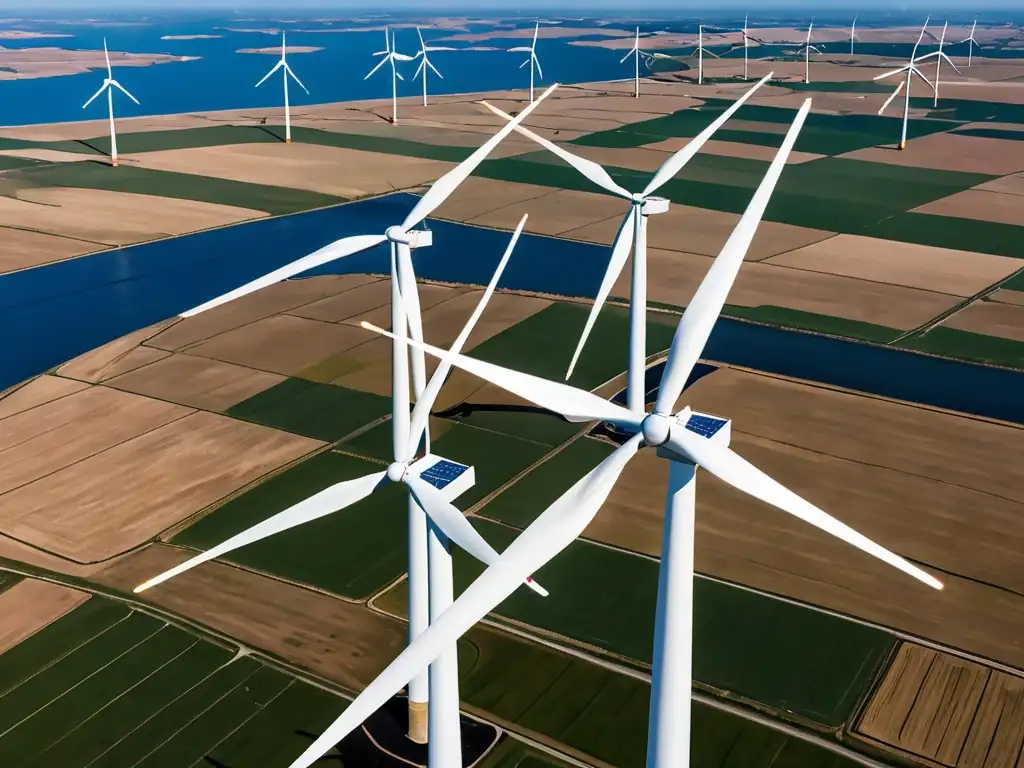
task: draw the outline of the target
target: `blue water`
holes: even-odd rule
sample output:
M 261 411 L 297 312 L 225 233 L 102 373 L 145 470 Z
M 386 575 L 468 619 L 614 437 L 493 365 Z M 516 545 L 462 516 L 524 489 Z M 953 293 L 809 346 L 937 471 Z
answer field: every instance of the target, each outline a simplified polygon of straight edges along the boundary
M 344 236 L 380 232 L 403 219 L 417 199 L 410 194 L 397 194 L 328 209 L 264 220 L 101 253 L 0 277 L 0 327 L 11 330 L 0 345 L 0 390 L 134 330 L 175 315 Z M 704 357 L 717 361 L 992 418 L 1024 423 L 1024 373 L 946 360 L 888 348 L 721 319 L 712 335 Z M 609 248 L 524 234 L 506 270 L 501 287 L 583 297 L 595 296 L 609 256 Z M 436 244 L 415 254 L 417 275 L 428 279 L 479 284 L 487 283 L 509 239 L 507 233 L 439 221 L 430 223 Z M 382 246 L 308 273 L 385 273 L 389 267 L 387 247 Z

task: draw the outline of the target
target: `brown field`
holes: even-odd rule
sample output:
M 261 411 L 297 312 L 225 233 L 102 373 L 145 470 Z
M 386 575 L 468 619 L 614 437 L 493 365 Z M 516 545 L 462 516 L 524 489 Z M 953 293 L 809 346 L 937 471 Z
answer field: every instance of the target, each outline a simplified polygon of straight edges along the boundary
M 361 690 L 404 648 L 406 627 L 366 608 L 218 562 L 209 562 L 142 594 L 142 598 L 223 633 L 250 647 L 265 651 L 327 678 L 354 692 Z M 151 545 L 95 574 L 96 580 L 108 586 L 128 591 L 147 579 L 184 561 L 191 553 L 165 545 Z
M 454 165 L 440 161 L 300 143 L 257 143 L 158 151 L 132 155 L 131 160 L 142 167 L 158 170 L 197 174 L 246 182 L 304 189 L 351 198 L 355 198 L 418 186 L 441 176 Z
M 672 204 L 667 213 L 653 217 L 649 222 L 647 240 L 650 249 L 677 250 L 709 256 L 717 256 L 738 222 L 740 215 L 681 205 Z M 830 238 L 834 233 L 774 222 L 762 222 L 746 257 L 748 261 L 758 261 Z M 577 204 L 581 210 L 592 210 L 592 201 L 609 200 L 617 203 L 618 208 L 602 221 L 563 232 L 564 237 L 609 245 L 614 241 L 629 204 L 609 196 L 587 193 L 575 193 Z
M 38 160 L 46 162 L 74 162 L 95 159 L 96 155 L 86 151 L 83 146 L 83 153 L 40 148 L 20 149 L 10 149 L 0 150 L 0 155 Z
M 138 194 L 90 189 L 47 188 L 19 190 L 18 199 L 0 196 L 0 225 L 33 230 L 80 240 L 92 250 L 99 250 L 98 245 L 123 245 L 215 227 L 265 216 L 263 212 L 238 207 Z M 54 260 L 45 252 L 40 254 L 42 262 Z
M 221 412 L 283 381 L 284 376 L 185 354 L 174 354 L 143 368 L 117 376 L 106 383 L 109 387 L 198 409 Z
M 976 190 L 981 190 L 1015 195 L 1020 196 L 1024 196 L 1024 175 L 1020 174 L 1014 174 L 986 182 L 974 188 Z
M 365 284 L 336 295 L 288 311 L 288 314 L 319 321 L 335 323 L 344 323 L 358 326 L 362 319 L 390 327 L 391 279 L 381 279 L 376 282 Z M 424 313 L 430 308 L 465 293 L 465 289 L 419 283 L 417 293 L 421 309 Z
M 608 222 L 614 230 L 612 239 L 629 207 L 627 201 L 608 195 L 562 189 L 550 191 L 542 196 L 510 204 L 469 220 L 468 224 L 510 230 L 515 228 L 524 214 L 530 214 L 525 226 L 525 231 L 547 235 L 567 235 L 576 239 L 573 231 L 601 222 Z
M 169 328 L 147 341 L 147 345 L 170 351 L 182 351 L 190 346 L 212 338 L 227 331 L 244 326 L 250 323 L 380 279 L 374 276 L 362 275 L 347 275 L 343 276 L 321 276 L 283 281 L 194 316 L 178 320 Z
M 1005 175 L 1024 170 L 1024 154 L 1020 150 L 1020 143 L 1012 140 L 957 135 L 952 133 L 938 133 L 909 139 L 906 150 L 902 152 L 883 147 L 873 147 L 844 154 L 839 157 L 907 166 L 998 175 Z M 900 137 L 894 133 L 893 139 L 894 145 Z
M 743 158 L 770 162 L 778 152 L 777 148 L 710 139 L 702 147 L 701 151 L 714 155 Z M 671 138 L 652 144 L 646 145 L 647 149 L 668 152 L 674 152 L 686 146 L 692 140 L 687 138 Z M 821 158 L 824 155 L 802 152 L 791 152 L 787 160 L 787 164 L 798 164 Z M 729 128 L 739 130 L 734 123 L 748 121 L 728 121 Z
M 4 618 L 0 628 L 0 653 L 5 652 L 88 599 L 90 594 L 48 582 L 32 579 L 25 579 L 0 594 L 0 613 Z
M 700 571 L 878 622 L 1020 666 L 1024 661 L 1018 629 L 1024 617 L 1024 600 L 1011 593 L 1024 587 L 1017 564 L 1024 528 L 1020 523 L 1024 494 L 1024 441 L 1018 428 L 735 370 L 721 370 L 699 381 L 683 400 L 696 409 L 733 417 L 733 444 L 737 452 L 798 493 L 885 546 L 920 563 L 936 565 L 947 588 L 937 593 L 800 521 L 752 500 L 702 472 L 699 478 L 696 559 Z M 641 551 L 658 556 L 665 473 L 654 461 L 638 461 L 627 467 L 621 488 L 612 497 L 592 530 L 611 543 L 626 541 Z M 912 434 L 913 452 L 899 439 Z
M 105 560 L 144 542 L 163 530 L 273 470 L 317 448 L 322 443 L 212 414 L 196 412 L 52 472 L 3 496 L 1 520 L 5 534 L 80 563 Z M 103 425 L 109 430 L 124 418 L 119 414 L 117 419 L 108 418 Z M 115 393 L 117 398 L 143 400 L 133 395 Z M 161 405 L 178 413 L 180 406 Z M 80 421 L 70 428 L 80 429 Z
M 4 48 L 0 45 L 0 66 L 14 71 L 0 70 L 0 80 L 25 79 L 80 74 L 106 67 L 103 50 L 72 50 L 55 47 Z M 165 54 L 128 53 L 111 51 L 110 56 L 117 67 L 137 67 L 193 60 L 197 57 L 177 56 Z M 130 79 L 126 78 L 127 88 L 132 89 Z
M 986 299 L 1002 303 L 1020 306 L 1024 306 L 1024 292 L 1005 289 L 1001 289 L 986 297 Z
M 986 301 L 976 301 L 944 321 L 941 325 L 968 331 L 1024 342 L 1024 306 L 1012 304 Z
M 840 234 L 833 238 L 768 259 L 765 263 L 915 288 L 965 297 L 971 296 L 1017 271 L 1022 266 L 1018 259 L 849 235 Z
M 141 329 L 81 355 L 59 367 L 56 372 L 60 376 L 92 383 L 99 383 L 106 379 L 148 364 L 168 355 L 166 351 L 149 347 L 140 347 L 144 343 L 174 322 L 164 321 Z
M 903 643 L 892 664 L 869 701 L 855 732 L 875 741 L 949 768 L 1016 768 L 1024 737 L 1024 721 L 1021 717 L 1024 706 L 1024 679 L 911 643 Z
M 190 348 L 190 354 L 289 376 L 294 375 L 305 368 L 356 346 L 364 341 L 366 332 L 357 327 L 317 321 L 286 315 L 276 315 L 221 334 Z
M 5 226 L 0 229 L 0 274 L 78 256 L 98 250 L 103 247 L 91 242 Z
M 501 181 L 483 178 L 468 177 L 437 210 L 435 217 L 455 221 L 466 222 L 506 206 L 531 200 L 550 193 L 550 187 Z
M 61 398 L 79 391 L 88 387 L 85 383 L 70 380 L 49 375 L 42 375 L 23 384 L 4 391 L 0 396 L 0 420 Z
M 974 219 L 1017 226 L 1024 226 L 1024 208 L 1019 195 L 974 189 L 969 189 L 911 210 L 918 213 Z M 1024 158 L 1020 161 L 1024 166 Z

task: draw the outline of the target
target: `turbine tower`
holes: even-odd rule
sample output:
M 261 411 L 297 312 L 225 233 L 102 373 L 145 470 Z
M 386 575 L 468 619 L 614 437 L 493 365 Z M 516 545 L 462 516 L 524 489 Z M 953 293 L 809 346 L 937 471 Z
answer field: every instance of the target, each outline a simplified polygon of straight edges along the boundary
M 854 42 L 856 38 L 856 34 L 855 31 L 856 27 L 856 23 L 859 17 L 859 13 L 857 16 L 856 14 L 851 27 L 850 46 L 850 56 L 854 55 Z
M 103 41 L 107 72 L 107 76 L 104 80 L 103 85 L 83 105 L 83 110 L 106 90 L 107 95 L 111 148 L 111 165 L 117 168 L 118 160 L 112 91 L 115 87 L 121 91 L 137 104 L 139 104 L 138 100 L 117 81 L 112 76 L 112 71 L 105 37 Z
M 409 353 L 400 342 L 392 348 L 392 425 L 394 461 L 385 472 L 337 484 L 137 587 L 136 593 L 148 589 L 201 563 L 271 535 L 344 508 L 368 496 L 387 481 L 406 484 L 409 494 L 409 643 L 413 641 L 428 627 L 431 582 L 440 605 L 445 601 L 446 543 L 448 538 L 486 562 L 493 556 L 457 509 L 443 505 L 429 485 L 432 477 L 456 475 L 450 485 L 472 484 L 471 468 L 431 455 L 427 431 L 430 406 L 444 379 L 435 376 L 429 385 L 425 382 L 425 360 L 421 351 L 412 355 L 412 382 L 418 405 L 410 423 Z M 441 205 L 503 139 L 557 87 L 556 83 L 460 164 L 436 181 L 417 203 L 401 225 L 389 227 L 384 235 L 360 235 L 343 238 L 305 257 L 182 314 L 187 318 L 316 267 L 391 241 L 392 327 L 403 339 L 407 330 L 416 341 L 422 340 L 422 322 L 410 250 L 431 245 L 431 232 L 412 229 Z M 428 723 L 431 716 L 451 720 L 443 710 L 431 715 L 428 706 L 431 686 L 425 668 L 409 682 L 409 708 L 410 738 L 421 743 L 427 740 Z M 444 702 L 458 702 L 457 688 L 453 699 L 450 686 L 457 685 L 457 666 L 448 661 L 437 674 L 446 680 Z M 440 575 L 431 580 L 428 568 L 430 551 L 441 564 Z M 426 456 L 416 459 L 422 436 L 426 441 Z M 442 742 L 451 753 L 451 736 Z
M 385 28 L 385 34 L 386 47 L 384 51 L 374 52 L 373 56 L 385 56 L 364 78 L 364 81 L 370 78 L 386 63 L 390 63 L 392 74 L 392 100 L 393 112 L 391 120 L 391 124 L 397 124 L 397 80 L 405 80 L 397 71 L 395 61 L 410 61 L 415 58 L 395 52 L 394 33 Z M 424 89 L 426 88 L 425 77 L 424 73 Z
M 967 66 L 970 67 L 972 62 L 973 52 L 973 46 L 979 43 L 975 38 L 975 34 L 977 22 L 976 18 L 972 25 L 971 31 L 968 37 L 958 42 L 958 44 L 968 41 L 969 47 L 968 63 Z
M 805 41 L 798 50 L 802 50 L 805 54 L 805 76 L 804 83 L 807 84 L 810 82 L 809 77 L 809 55 L 811 51 L 821 54 L 821 50 L 811 44 L 811 37 L 813 26 L 813 17 L 812 19 L 807 32 L 807 36 Z
M 901 80 L 893 92 L 878 111 L 880 116 L 901 91 L 905 91 L 905 102 L 901 137 L 898 147 L 902 151 L 906 147 L 909 116 L 910 97 L 912 76 L 916 75 L 933 90 L 937 87 L 932 85 L 916 65 L 920 60 L 916 58 L 916 53 L 927 28 L 929 18 L 927 18 L 912 52 L 911 58 L 908 64 L 872 78 L 876 81 L 906 72 L 905 81 Z M 945 58 L 945 53 L 939 55 Z
M 529 52 L 529 58 L 520 65 L 520 69 L 524 66 L 530 65 L 530 102 L 533 103 L 534 99 L 534 69 L 536 69 L 536 73 L 539 78 L 543 80 L 543 75 L 539 60 L 536 54 L 536 47 L 539 28 L 539 21 L 535 26 L 535 31 L 532 43 L 529 47 L 521 46 L 508 49 L 508 52 Z
M 422 73 L 423 95 L 423 106 L 427 106 L 427 69 L 432 70 L 440 79 L 444 78 L 434 65 L 429 61 L 428 52 L 441 51 L 450 51 L 455 49 L 450 47 L 430 46 L 425 45 L 420 28 L 416 27 L 421 47 L 413 58 L 423 57 L 414 75 L 414 79 Z
M 286 36 L 282 30 L 282 37 L 281 58 L 267 74 L 254 87 L 258 87 L 279 69 L 283 69 L 284 105 L 286 137 L 285 138 L 286 143 L 291 143 L 291 133 L 288 79 L 290 75 L 301 88 L 309 95 L 308 90 L 294 73 L 286 60 Z
M 620 64 L 624 63 L 631 56 L 635 55 L 635 81 L 634 96 L 639 98 L 639 81 L 640 63 L 641 57 L 644 57 L 645 64 L 649 69 L 650 65 L 651 56 L 639 50 L 639 27 L 637 27 L 634 45 L 626 55 L 620 60 Z
M 749 46 L 748 27 L 748 15 L 745 15 L 743 30 L 744 62 L 743 79 L 748 81 L 748 50 Z
M 941 63 L 943 59 L 948 62 L 958 74 L 963 74 L 947 55 L 942 51 L 947 29 L 948 22 L 944 22 L 943 30 L 939 39 L 937 51 L 932 52 L 918 58 L 918 62 L 926 60 L 933 57 L 936 59 L 936 69 L 935 80 L 933 84 L 934 95 L 933 102 L 933 108 L 937 108 L 939 96 L 938 91 Z
M 424 345 L 426 351 L 529 401 L 575 422 L 608 421 L 633 434 L 629 439 L 545 510 L 415 643 L 409 646 L 357 697 L 331 726 L 292 764 L 292 768 L 308 768 L 404 686 L 406 681 L 515 591 L 524 574 L 535 572 L 580 536 L 598 512 L 629 460 L 643 447 L 655 448 L 659 456 L 671 462 L 658 590 L 647 755 L 647 768 L 687 768 L 690 764 L 690 714 L 692 687 L 692 622 L 695 477 L 698 465 L 736 489 L 807 522 L 938 590 L 943 586 L 937 579 L 812 505 L 746 461 L 729 447 L 731 421 L 674 407 L 713 329 L 811 104 L 806 99 L 769 169 L 740 220 L 681 318 L 667 359 L 653 414 L 624 408 L 586 391 Z
M 648 217 L 668 211 L 668 199 L 653 196 L 655 192 L 677 174 L 714 134 L 774 74 L 770 71 L 684 147 L 665 161 L 642 192 L 632 193 L 617 184 L 601 166 L 543 138 L 520 125 L 517 131 L 560 157 L 598 187 L 613 195 L 629 201 L 630 208 L 621 225 L 601 284 L 565 377 L 570 378 L 603 305 L 620 275 L 633 246 L 629 315 L 630 325 L 627 383 L 627 407 L 633 411 L 643 410 L 646 389 L 645 380 L 647 300 L 647 235 Z M 494 107 L 490 108 L 509 122 L 513 118 Z

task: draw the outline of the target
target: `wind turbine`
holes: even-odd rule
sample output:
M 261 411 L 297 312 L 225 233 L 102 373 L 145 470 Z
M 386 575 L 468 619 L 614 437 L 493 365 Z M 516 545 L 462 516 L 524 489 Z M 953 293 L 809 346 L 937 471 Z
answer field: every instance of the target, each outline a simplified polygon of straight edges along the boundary
M 103 43 L 107 70 L 107 75 L 102 85 L 93 96 L 89 98 L 82 108 L 84 109 L 106 90 L 107 94 L 111 147 L 111 159 L 113 168 L 118 166 L 118 157 L 112 95 L 112 90 L 116 87 L 138 105 L 139 101 L 117 81 L 112 76 L 112 71 L 105 37 Z
M 876 76 L 873 80 L 878 81 L 894 75 L 906 73 L 906 79 L 900 81 L 896 88 L 879 110 L 878 112 L 880 116 L 901 91 L 905 91 L 905 103 L 901 138 L 898 148 L 903 151 L 906 146 L 909 115 L 911 84 L 912 76 L 917 74 L 930 88 L 935 88 L 916 65 L 917 61 L 916 53 L 926 30 L 929 17 L 922 28 L 919 38 L 913 49 L 909 63 L 897 69 Z
M 429 385 L 425 381 L 425 360 L 421 352 L 412 355 L 412 383 L 418 402 L 410 423 L 409 352 L 399 343 L 392 348 L 392 425 L 394 462 L 384 471 L 355 480 L 339 483 L 241 533 L 137 587 L 136 592 L 144 591 L 201 563 L 268 536 L 344 508 L 368 496 L 387 481 L 404 483 L 409 490 L 409 642 L 419 636 L 429 624 L 430 586 L 444 586 L 428 576 L 429 557 L 443 561 L 441 536 L 452 540 L 478 558 L 491 556 L 457 509 L 442 506 L 436 494 L 420 482 L 440 473 L 456 476 L 450 485 L 473 480 L 462 478 L 471 469 L 430 454 L 428 428 L 429 408 L 444 378 L 433 377 Z M 340 239 L 292 263 L 188 311 L 181 317 L 190 317 L 313 268 L 391 241 L 392 329 L 404 339 L 407 329 L 416 340 L 422 340 L 422 324 L 410 249 L 431 245 L 431 232 L 413 229 L 441 205 L 490 153 L 556 87 L 556 83 L 465 160 L 436 181 L 420 199 L 401 225 L 389 227 L 384 235 L 359 235 Z M 430 687 L 427 675 L 420 674 L 409 684 L 410 738 L 423 742 Z M 445 663 L 448 682 L 446 701 L 452 701 L 450 687 L 457 668 Z M 421 438 L 426 438 L 426 457 L 415 460 Z M 448 752 L 453 751 L 450 738 L 442 740 Z M 443 588 L 436 598 L 444 601 Z
M 530 65 L 530 100 L 532 104 L 534 100 L 534 68 L 536 68 L 536 73 L 539 78 L 543 80 L 543 75 L 539 60 L 536 54 L 536 46 L 539 29 L 539 22 L 536 22 L 535 31 L 532 43 L 529 47 L 521 46 L 508 49 L 508 52 L 529 52 L 529 58 L 520 65 L 520 69 L 524 66 Z
M 742 32 L 743 36 L 744 56 L 744 66 L 743 79 L 748 81 L 748 50 L 749 46 L 748 27 L 748 15 L 745 15 L 744 24 Z
M 440 79 L 444 78 L 434 65 L 429 61 L 428 52 L 439 51 L 450 51 L 455 49 L 450 47 L 430 46 L 426 46 L 419 27 L 417 27 L 417 31 L 421 45 L 420 49 L 413 58 L 423 57 L 414 75 L 414 80 L 422 71 L 423 91 L 423 106 L 427 106 L 427 69 L 432 70 Z
M 947 29 L 948 22 L 945 22 L 941 36 L 938 42 L 938 50 L 924 55 L 916 59 L 917 63 L 933 57 L 936 59 L 936 70 L 935 81 L 933 85 L 934 93 L 933 107 L 938 107 L 938 89 L 940 73 L 941 61 L 946 60 L 958 74 L 963 74 L 946 54 L 942 50 Z M 909 83 L 908 85 L 908 94 L 909 92 Z
M 698 38 L 698 42 L 694 52 L 689 55 L 692 57 L 696 54 L 698 58 L 698 85 L 703 84 L 703 58 L 705 53 L 715 58 L 722 58 L 718 55 L 703 46 L 703 33 L 704 25 L 699 25 Z
M 854 42 L 856 38 L 855 30 L 856 28 L 856 23 L 859 17 L 859 13 L 857 16 L 856 14 L 851 27 L 850 46 L 850 51 L 851 57 L 854 53 Z
M 973 53 L 973 46 L 979 42 L 974 38 L 977 22 L 977 17 L 973 22 L 970 34 L 966 39 L 957 42 L 957 44 L 965 42 L 969 43 L 968 67 L 972 66 L 971 65 Z
M 692 627 L 693 559 L 696 467 L 700 466 L 729 485 L 825 531 L 934 588 L 943 587 L 937 579 L 812 505 L 746 461 L 729 447 L 731 421 L 674 407 L 716 322 L 811 104 L 809 98 L 799 111 L 777 155 L 740 220 L 681 318 L 667 359 L 653 414 L 621 407 L 586 391 L 424 345 L 428 352 L 525 399 L 576 422 L 609 421 L 633 434 L 629 439 L 547 508 L 417 641 L 410 645 L 357 697 L 331 726 L 292 764 L 292 768 L 307 768 L 402 688 L 409 679 L 516 590 L 523 576 L 539 569 L 580 536 L 602 506 L 628 461 L 643 447 L 655 448 L 659 456 L 671 462 L 658 590 L 647 755 L 647 768 L 687 768 L 690 763 L 690 709 L 692 690 Z M 389 335 L 364 322 L 363 326 Z
M 668 199 L 654 196 L 656 191 L 675 176 L 712 136 L 774 73 L 769 72 L 684 147 L 665 161 L 642 192 L 632 193 L 617 184 L 601 166 L 594 162 L 571 153 L 520 125 L 517 131 L 563 159 L 594 184 L 611 194 L 629 200 L 630 208 L 619 229 L 606 271 L 566 375 L 568 381 L 603 305 L 622 271 L 632 246 L 634 250 L 631 279 L 629 357 L 627 380 L 627 408 L 635 411 L 644 410 L 645 380 L 647 301 L 647 235 L 648 217 L 666 212 L 669 206 Z M 510 116 L 491 106 L 491 110 L 510 122 Z
M 391 120 L 392 124 L 397 124 L 397 80 L 405 80 L 397 71 L 395 61 L 410 61 L 415 58 L 395 52 L 394 33 L 385 28 L 385 35 L 386 47 L 384 51 L 374 52 L 373 56 L 385 56 L 364 78 L 364 81 L 368 79 L 386 63 L 390 63 L 392 72 L 392 93 L 393 115 Z M 424 73 L 424 88 L 426 87 Z
M 309 95 L 308 90 L 294 73 L 286 60 L 286 34 L 282 30 L 282 39 L 281 58 L 267 74 L 254 87 L 258 87 L 279 69 L 283 69 L 284 102 L 286 137 L 286 143 L 291 143 L 290 110 L 289 99 L 288 78 L 290 75 L 301 88 Z
M 620 60 L 620 64 L 624 63 L 631 55 L 635 55 L 635 83 L 634 96 L 639 98 L 639 80 L 640 62 L 642 56 L 645 60 L 645 64 L 649 69 L 651 58 L 657 57 L 656 53 L 654 57 L 639 50 L 639 27 L 637 27 L 634 45 L 626 55 Z
M 821 50 L 811 44 L 811 35 L 813 27 L 813 17 L 812 19 L 807 32 L 807 36 L 805 41 L 798 50 L 802 50 L 805 54 L 805 77 L 804 84 L 809 83 L 809 55 L 811 51 L 821 54 Z

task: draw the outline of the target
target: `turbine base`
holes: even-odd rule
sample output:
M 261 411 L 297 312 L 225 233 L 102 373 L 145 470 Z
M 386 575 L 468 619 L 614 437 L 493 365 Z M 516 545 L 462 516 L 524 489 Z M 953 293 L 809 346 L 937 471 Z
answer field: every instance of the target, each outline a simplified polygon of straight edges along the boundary
M 428 741 L 428 702 L 415 702 L 409 699 L 408 704 L 408 738 L 415 743 L 420 744 L 426 744 Z
M 290 137 L 286 137 L 285 142 L 290 144 L 291 142 L 292 144 L 292 140 Z
M 905 141 L 901 141 L 898 145 L 898 149 L 901 150 L 905 150 L 906 146 L 906 142 Z

